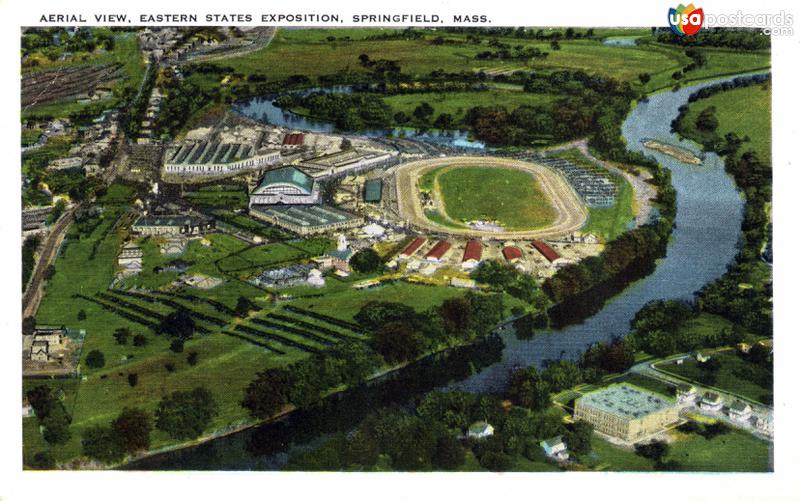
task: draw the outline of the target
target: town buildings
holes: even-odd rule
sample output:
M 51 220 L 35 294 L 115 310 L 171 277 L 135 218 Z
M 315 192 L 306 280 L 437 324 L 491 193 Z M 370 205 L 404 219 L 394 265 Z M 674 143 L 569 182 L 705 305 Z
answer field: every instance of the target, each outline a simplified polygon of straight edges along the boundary
M 177 215 L 149 215 L 141 216 L 135 221 L 131 227 L 131 232 L 144 236 L 172 236 L 177 235 L 198 236 L 215 230 L 216 225 L 213 219 L 203 216 L 194 214 L 186 215 L 175 214 Z
M 289 166 L 269 171 L 265 174 L 260 183 L 250 194 L 250 207 L 264 205 L 312 205 L 320 202 L 319 184 L 315 182 L 313 178 L 298 168 Z

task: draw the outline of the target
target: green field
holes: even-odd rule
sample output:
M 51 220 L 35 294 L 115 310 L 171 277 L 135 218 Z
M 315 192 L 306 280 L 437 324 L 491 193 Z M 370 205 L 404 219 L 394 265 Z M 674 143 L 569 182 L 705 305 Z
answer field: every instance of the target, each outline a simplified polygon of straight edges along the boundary
M 454 220 L 462 222 L 478 220 L 487 220 L 496 221 L 508 229 L 530 229 L 543 227 L 551 223 L 555 219 L 556 213 L 550 202 L 540 190 L 535 178 L 529 173 L 517 170 L 488 167 L 460 167 L 442 170 L 437 176 L 435 181 L 438 186 L 447 215 Z
M 752 85 L 746 87 L 720 92 L 708 98 L 698 100 L 690 104 L 688 113 L 684 117 L 682 122 L 688 126 L 688 137 L 702 144 L 713 137 L 723 137 L 730 132 L 736 133 L 740 138 L 749 137 L 750 141 L 741 145 L 739 153 L 754 150 L 762 160 L 771 162 L 771 85 Z M 719 122 L 718 130 L 711 133 L 698 130 L 695 124 L 698 115 L 704 110 L 710 107 L 716 108 L 715 115 Z
M 677 461 L 681 471 L 712 472 L 764 472 L 771 471 L 769 455 L 771 445 L 767 442 L 756 438 L 747 432 L 736 430 L 708 439 L 696 434 L 687 434 L 674 430 L 669 432 L 672 440 L 665 461 Z M 650 460 L 638 455 L 634 451 L 617 447 L 595 435 L 592 439 L 592 452 L 582 457 L 581 462 L 593 470 L 626 472 L 645 471 L 653 471 L 653 465 Z

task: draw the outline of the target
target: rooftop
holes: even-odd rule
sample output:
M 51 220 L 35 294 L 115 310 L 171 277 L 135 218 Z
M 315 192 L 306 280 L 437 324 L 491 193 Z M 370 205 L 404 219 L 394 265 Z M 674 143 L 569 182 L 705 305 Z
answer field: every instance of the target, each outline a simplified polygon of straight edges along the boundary
M 425 256 L 427 258 L 432 258 L 439 259 L 450 249 L 451 245 L 450 243 L 444 240 L 439 240 L 435 245 Z
M 364 200 L 367 202 L 376 202 L 380 201 L 381 197 L 382 187 L 382 181 L 379 179 L 372 180 L 366 181 L 364 188 Z
M 194 224 L 203 221 L 203 218 L 192 215 L 149 215 L 139 217 L 132 226 L 182 226 Z
M 306 174 L 298 168 L 289 166 L 268 171 L 264 176 L 256 191 L 266 188 L 272 185 L 281 184 L 289 184 L 293 185 L 307 193 L 311 193 L 314 181 L 312 177 Z
M 533 241 L 532 246 L 544 256 L 548 261 L 552 262 L 556 260 L 560 257 L 556 251 L 552 249 L 549 245 L 541 241 Z
M 516 247 L 511 246 L 507 246 L 502 249 L 502 253 L 505 259 L 509 261 L 522 258 L 522 253 L 520 249 Z
M 402 254 L 406 256 L 410 256 L 416 252 L 424 243 L 426 239 L 422 237 L 418 237 L 412 242 L 403 250 Z
M 262 213 L 274 217 L 287 224 L 309 228 L 321 227 L 354 219 L 354 216 L 346 212 L 327 206 L 307 205 L 309 206 L 269 206 L 253 205 L 250 210 Z
M 650 391 L 625 383 L 618 383 L 586 394 L 577 400 L 581 403 L 627 419 L 636 419 L 665 409 L 673 405 L 671 401 Z
M 482 253 L 482 247 L 480 241 L 476 240 L 470 240 L 466 244 L 462 261 L 466 261 L 471 260 L 480 261 Z

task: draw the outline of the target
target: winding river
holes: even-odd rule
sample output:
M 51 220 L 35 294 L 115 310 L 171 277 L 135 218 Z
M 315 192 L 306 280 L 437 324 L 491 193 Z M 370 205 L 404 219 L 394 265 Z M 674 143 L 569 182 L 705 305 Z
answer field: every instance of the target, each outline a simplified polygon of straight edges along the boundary
M 412 397 L 433 388 L 486 392 L 501 391 L 512 367 L 539 364 L 548 359 L 575 359 L 591 344 L 628 333 L 630 321 L 638 310 L 649 301 L 669 298 L 688 299 L 705 284 L 723 274 L 736 253 L 744 203 L 731 178 L 725 172 L 722 160 L 714 153 L 706 153 L 702 164 L 697 166 L 684 164 L 669 156 L 648 150 L 646 154 L 651 155 L 672 171 L 672 181 L 677 193 L 676 226 L 665 258 L 659 261 L 653 273 L 627 287 L 625 291 L 608 301 L 602 310 L 582 323 L 559 330 L 543 332 L 528 340 L 518 339 L 510 328 L 501 328 L 498 333 L 504 344 L 488 342 L 490 350 L 483 346 L 451 358 L 440 357 L 391 378 L 323 404 L 320 409 L 298 413 L 281 422 L 266 425 L 214 440 L 202 445 L 150 457 L 129 465 L 129 469 L 160 470 L 187 469 L 212 470 L 269 470 L 282 468 L 289 454 L 311 447 L 326 434 L 351 429 L 366 412 L 391 403 L 405 404 Z M 637 104 L 623 124 L 622 132 L 630 149 L 643 152 L 642 139 L 651 138 L 681 146 L 699 154 L 697 145 L 680 139 L 670 131 L 670 123 L 692 92 L 704 86 L 735 78 L 726 78 L 685 87 L 676 92 L 665 91 Z M 295 117 L 282 112 L 269 117 L 271 123 L 296 127 Z

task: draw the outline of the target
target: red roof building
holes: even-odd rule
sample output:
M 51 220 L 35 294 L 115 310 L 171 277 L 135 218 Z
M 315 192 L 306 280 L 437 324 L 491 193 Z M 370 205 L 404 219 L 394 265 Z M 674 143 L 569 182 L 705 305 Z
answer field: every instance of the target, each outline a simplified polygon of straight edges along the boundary
M 482 247 L 480 241 L 476 240 L 471 240 L 466 243 L 463 257 L 461 262 L 476 261 L 480 261 L 482 253 Z
M 425 243 L 426 239 L 421 237 L 419 237 L 412 242 L 402 251 L 401 255 L 406 257 L 410 257 L 412 255 Z
M 507 246 L 502 249 L 502 253 L 504 257 L 507 261 L 512 262 L 516 261 L 522 258 L 522 253 L 520 249 L 516 247 L 511 246 Z
M 544 256 L 551 263 L 555 261 L 560 258 L 557 252 L 553 250 L 550 246 L 545 243 L 541 241 L 533 241 L 532 246 Z
M 284 135 L 282 143 L 283 146 L 302 146 L 304 143 L 304 134 L 300 133 L 292 133 Z
M 439 240 L 434 246 L 425 256 L 425 259 L 435 261 L 439 261 L 450 248 L 451 244 L 444 240 Z

